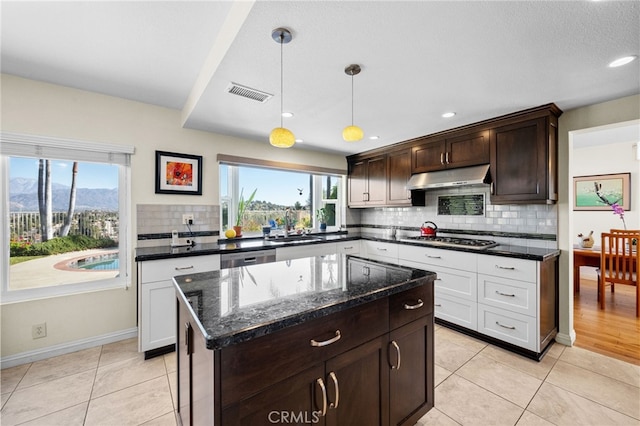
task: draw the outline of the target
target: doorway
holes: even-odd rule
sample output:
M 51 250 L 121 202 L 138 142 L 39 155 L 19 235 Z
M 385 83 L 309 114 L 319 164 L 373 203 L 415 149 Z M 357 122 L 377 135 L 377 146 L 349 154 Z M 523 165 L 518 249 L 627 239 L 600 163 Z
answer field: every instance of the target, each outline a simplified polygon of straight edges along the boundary
M 589 234 L 592 230 L 596 245 L 600 246 L 600 234 L 614 228 L 640 229 L 640 201 L 637 196 L 640 185 L 640 160 L 637 146 L 640 140 L 640 119 L 631 121 L 569 132 L 569 204 L 569 233 L 571 240 L 569 247 L 577 243 L 578 233 Z M 604 310 L 599 309 L 597 302 L 597 276 L 595 268 L 583 267 L 580 274 L 580 292 L 573 296 L 573 324 L 576 335 L 575 346 L 603 354 L 635 364 L 640 366 L 640 344 L 637 337 L 640 333 L 640 320 L 635 315 L 635 287 L 621 285 L 616 287 L 613 298 L 607 289 L 606 305 Z M 607 211 L 573 211 L 573 177 L 622 173 L 631 172 L 631 208 L 625 212 L 624 225 L 619 216 Z

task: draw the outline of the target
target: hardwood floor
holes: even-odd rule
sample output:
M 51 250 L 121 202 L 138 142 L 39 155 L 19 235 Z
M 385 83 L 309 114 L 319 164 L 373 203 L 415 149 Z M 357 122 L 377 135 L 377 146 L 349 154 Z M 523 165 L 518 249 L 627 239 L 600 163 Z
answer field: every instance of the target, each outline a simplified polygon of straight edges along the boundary
M 615 291 L 612 295 L 608 286 L 606 290 L 606 305 L 604 311 L 598 308 L 597 300 L 597 284 L 595 280 L 581 279 L 580 293 L 574 296 L 574 327 L 576 334 L 575 346 L 579 347 L 635 364 L 640 366 L 640 319 L 635 316 L 635 287 L 624 285 L 616 285 Z

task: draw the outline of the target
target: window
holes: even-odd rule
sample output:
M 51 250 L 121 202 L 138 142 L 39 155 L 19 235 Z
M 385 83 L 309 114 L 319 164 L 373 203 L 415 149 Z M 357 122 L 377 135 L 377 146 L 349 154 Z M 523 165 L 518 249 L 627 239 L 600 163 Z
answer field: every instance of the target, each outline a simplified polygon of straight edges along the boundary
M 341 217 L 340 210 L 343 205 L 340 194 L 344 192 L 341 187 L 344 181 L 343 175 L 313 174 L 301 171 L 245 165 L 220 163 L 221 230 L 231 229 L 237 222 L 238 202 L 241 196 L 246 202 L 255 190 L 255 195 L 252 201 L 248 204 L 241 221 L 243 235 L 260 235 L 264 226 L 269 226 L 273 233 L 285 229 L 286 209 L 290 209 L 291 229 L 318 229 L 317 212 L 321 207 L 326 210 L 328 230 L 341 227 Z
M 133 147 L 109 145 L 3 133 L 1 153 L 2 171 L 1 201 L 7 214 L 3 215 L 2 260 L 2 302 L 24 300 L 110 288 L 129 286 L 129 229 L 128 222 L 130 159 Z

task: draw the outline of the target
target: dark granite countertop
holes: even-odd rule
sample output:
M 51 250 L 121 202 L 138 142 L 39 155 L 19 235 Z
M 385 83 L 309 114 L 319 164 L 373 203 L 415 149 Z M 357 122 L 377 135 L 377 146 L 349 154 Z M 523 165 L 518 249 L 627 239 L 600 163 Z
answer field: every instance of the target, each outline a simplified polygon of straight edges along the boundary
M 208 349 L 217 349 L 275 332 L 284 328 L 347 309 L 422 285 L 432 285 L 435 278 L 435 273 L 373 261 L 353 256 L 335 254 L 241 267 L 174 277 L 178 297 L 190 303 L 191 310 L 199 322 L 198 326 L 205 337 Z
M 312 234 L 316 239 L 312 241 L 298 241 L 266 240 L 262 238 L 248 238 L 228 240 L 221 239 L 218 243 L 198 244 L 192 247 L 183 247 L 173 248 L 168 245 L 162 246 L 136 249 L 135 262 L 198 255 L 219 254 L 233 252 L 245 252 L 291 246 L 323 243 L 363 239 L 426 247 L 424 244 L 399 240 L 395 238 L 384 237 L 373 233 L 353 233 L 339 232 L 337 233 L 326 233 Z M 484 250 L 477 250 L 460 247 L 437 246 L 438 249 L 470 252 L 475 253 L 540 261 L 559 256 L 561 250 L 509 245 L 503 244 Z

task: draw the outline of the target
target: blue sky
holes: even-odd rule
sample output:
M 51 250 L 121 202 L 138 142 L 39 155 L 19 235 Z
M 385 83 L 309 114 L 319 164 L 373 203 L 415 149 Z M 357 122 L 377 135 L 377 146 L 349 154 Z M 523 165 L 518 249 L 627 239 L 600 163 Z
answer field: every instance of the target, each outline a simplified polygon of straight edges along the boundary
M 118 166 L 96 163 L 83 162 L 79 163 L 77 179 L 77 188 L 89 188 L 112 189 L 118 187 Z M 11 157 L 9 169 L 10 171 L 10 179 L 17 178 L 23 178 L 38 179 L 38 159 L 28 158 Z M 51 160 L 51 174 L 52 182 L 68 186 L 71 184 L 73 161 Z
M 259 188 L 255 196 L 255 200 L 266 201 L 281 205 L 293 205 L 298 201 L 301 205 L 305 205 L 309 197 L 309 174 L 290 172 L 277 171 L 265 169 L 259 169 L 243 168 L 239 180 L 240 188 L 244 188 L 244 195 L 247 199 L 255 188 Z M 298 188 L 304 189 L 302 195 L 299 194 Z

